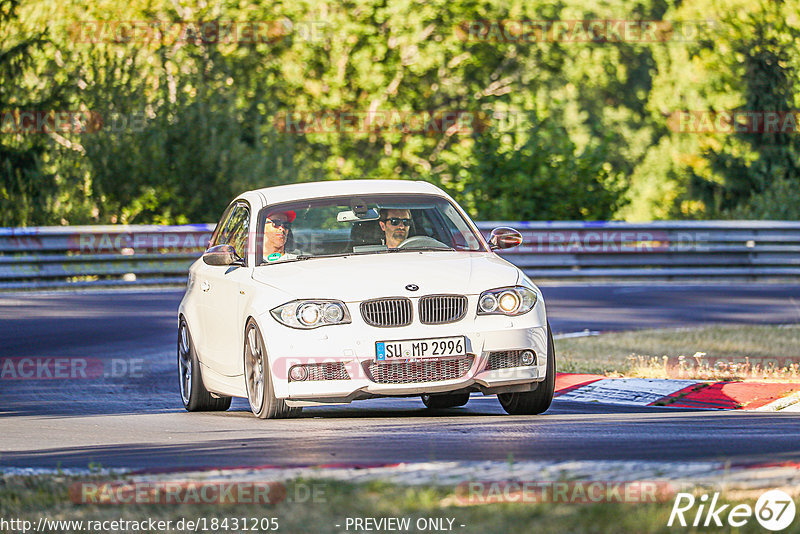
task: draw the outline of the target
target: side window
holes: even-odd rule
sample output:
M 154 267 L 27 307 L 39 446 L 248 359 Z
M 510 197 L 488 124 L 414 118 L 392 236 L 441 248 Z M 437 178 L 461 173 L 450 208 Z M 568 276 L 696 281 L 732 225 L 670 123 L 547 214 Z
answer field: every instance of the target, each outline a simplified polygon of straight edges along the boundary
M 211 245 L 229 244 L 233 246 L 238 256 L 246 259 L 250 217 L 249 208 L 243 203 L 237 203 L 223 218 L 218 226 L 217 230 Z
M 215 246 L 221 244 L 227 243 L 227 241 L 223 241 L 221 240 L 224 233 L 226 227 L 232 215 L 234 210 L 234 206 L 229 206 L 225 211 L 222 216 L 216 227 L 212 236 L 209 242 L 209 247 Z
M 226 227 L 226 232 L 228 239 L 228 243 L 233 246 L 238 256 L 246 259 L 247 247 L 247 242 L 249 227 L 250 216 L 248 206 L 239 203 L 233 211 L 231 218 Z

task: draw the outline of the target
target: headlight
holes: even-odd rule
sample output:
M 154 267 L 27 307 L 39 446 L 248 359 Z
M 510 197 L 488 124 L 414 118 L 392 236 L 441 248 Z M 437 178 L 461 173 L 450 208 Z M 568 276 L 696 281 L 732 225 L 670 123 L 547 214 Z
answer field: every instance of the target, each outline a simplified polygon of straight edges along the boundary
M 498 314 L 503 315 L 515 316 L 524 314 L 530 311 L 535 305 L 537 301 L 537 294 L 532 290 L 523 286 L 516 286 L 512 287 L 500 288 L 486 291 L 481 294 L 478 303 L 478 315 Z
M 479 304 L 479 312 L 488 313 L 494 312 L 497 308 L 497 299 L 493 294 L 489 293 L 485 293 L 480 297 Z
M 505 291 L 500 295 L 499 302 L 499 307 L 502 312 L 510 314 L 516 312 L 518 308 L 521 301 L 519 297 L 515 291 Z
M 301 329 L 311 329 L 329 325 L 350 323 L 351 319 L 344 302 L 331 300 L 297 300 L 286 303 L 271 310 L 271 315 L 279 322 L 289 327 Z

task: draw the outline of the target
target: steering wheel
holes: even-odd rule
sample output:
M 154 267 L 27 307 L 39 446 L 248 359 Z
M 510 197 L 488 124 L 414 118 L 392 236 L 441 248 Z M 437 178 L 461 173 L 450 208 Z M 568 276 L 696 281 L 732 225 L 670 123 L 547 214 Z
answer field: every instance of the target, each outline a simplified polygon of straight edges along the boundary
M 398 245 L 398 249 L 414 248 L 439 247 L 448 249 L 452 248 L 445 244 L 429 236 L 414 236 L 406 239 Z

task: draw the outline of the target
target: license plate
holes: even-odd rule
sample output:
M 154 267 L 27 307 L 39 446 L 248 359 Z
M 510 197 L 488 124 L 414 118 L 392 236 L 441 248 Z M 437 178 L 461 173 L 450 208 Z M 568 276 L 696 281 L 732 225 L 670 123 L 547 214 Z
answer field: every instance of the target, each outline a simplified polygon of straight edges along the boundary
M 412 359 L 425 359 L 447 357 L 462 356 L 466 354 L 465 336 L 454 337 L 376 342 L 376 356 L 377 362 L 382 363 Z

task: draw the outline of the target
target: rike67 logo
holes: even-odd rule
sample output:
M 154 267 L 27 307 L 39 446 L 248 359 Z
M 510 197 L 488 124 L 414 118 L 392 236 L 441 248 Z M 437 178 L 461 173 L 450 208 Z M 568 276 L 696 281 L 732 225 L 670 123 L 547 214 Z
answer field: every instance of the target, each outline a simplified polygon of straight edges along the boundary
M 740 504 L 733 506 L 729 504 L 718 504 L 719 493 L 714 493 L 710 500 L 708 494 L 703 494 L 697 498 L 689 493 L 677 493 L 667 526 L 721 527 L 726 524 L 732 527 L 742 527 L 754 517 L 763 528 L 772 531 L 781 531 L 791 525 L 795 517 L 796 509 L 793 498 L 783 491 L 777 489 L 768 491 L 761 495 L 757 501 L 754 508 L 747 504 Z

